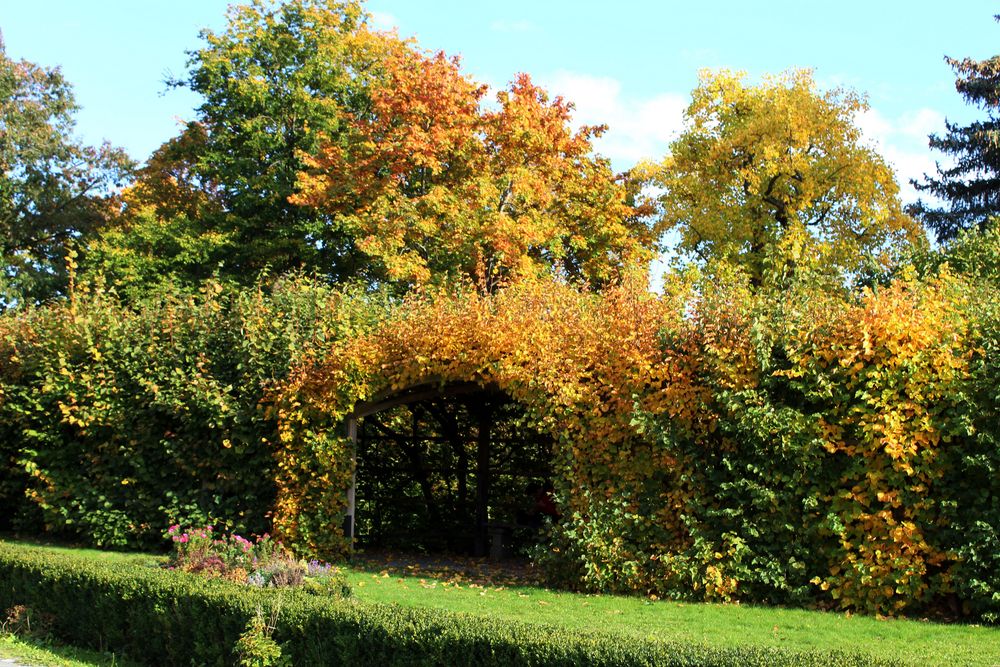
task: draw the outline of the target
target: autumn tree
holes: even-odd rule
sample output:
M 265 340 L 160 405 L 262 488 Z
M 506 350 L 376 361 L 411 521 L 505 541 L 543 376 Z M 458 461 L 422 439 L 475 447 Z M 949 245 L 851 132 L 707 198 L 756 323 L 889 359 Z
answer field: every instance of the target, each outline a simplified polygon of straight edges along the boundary
M 552 98 L 523 74 L 497 95 L 495 108 L 483 104 L 487 89 L 461 73 L 457 59 L 419 52 L 413 45 L 396 41 L 382 65 L 385 79 L 372 93 L 370 108 L 347 116 L 345 141 L 327 138 L 316 153 L 306 158 L 294 203 L 324 211 L 357 240 L 358 249 L 383 266 L 390 280 L 406 286 L 464 276 L 488 290 L 508 279 L 548 271 L 568 278 L 602 285 L 621 269 L 648 259 L 654 236 L 627 200 L 627 191 L 605 160 L 593 154 L 592 139 L 604 132 L 602 127 L 571 128 L 571 105 L 560 97 Z
M 16 303 L 38 301 L 61 293 L 66 287 L 66 262 L 68 245 L 78 242 L 101 224 L 110 213 L 108 196 L 128 175 L 132 163 L 124 152 L 106 143 L 99 147 L 89 147 L 73 136 L 77 107 L 71 87 L 58 68 L 46 68 L 24 60 L 14 60 L 7 55 L 0 37 L 0 260 L 4 264 L 0 280 L 0 309 Z
M 367 82 L 378 59 L 379 39 L 361 29 L 368 17 L 354 0 L 294 0 L 280 4 L 255 0 L 247 5 L 230 6 L 227 27 L 223 32 L 202 31 L 203 47 L 189 54 L 189 74 L 172 85 L 188 88 L 204 97 L 197 111 L 197 121 L 205 131 L 205 139 L 193 166 L 200 182 L 213 184 L 212 196 L 221 207 L 206 224 L 231 241 L 224 271 L 234 278 L 252 281 L 264 267 L 277 272 L 299 267 L 314 270 L 335 280 L 358 273 L 353 244 L 343 231 L 311 208 L 289 203 L 297 173 L 303 169 L 302 155 L 316 151 L 320 134 L 334 141 L 339 137 L 342 116 L 367 108 Z
M 946 167 L 938 163 L 936 176 L 925 175 L 922 181 L 912 181 L 918 191 L 926 192 L 945 203 L 942 207 L 920 200 L 910 210 L 942 241 L 953 239 L 964 229 L 986 229 L 992 216 L 1000 213 L 1000 91 L 1000 55 L 984 60 L 944 58 L 956 73 L 956 89 L 968 103 L 976 105 L 986 112 L 986 118 L 963 126 L 946 120 L 946 134 L 929 136 L 929 146 L 954 159 L 954 163 Z
M 91 281 L 101 280 L 113 285 L 120 295 L 137 298 L 165 284 L 181 289 L 197 289 L 206 278 L 233 278 L 226 270 L 228 260 L 235 254 L 235 236 L 231 225 L 222 224 L 230 214 L 225 211 L 218 184 L 201 176 L 198 167 L 208 139 L 205 126 L 193 121 L 182 132 L 159 147 L 136 173 L 133 181 L 121 194 L 121 208 L 112 221 L 86 242 L 80 263 L 81 276 Z
M 902 212 L 892 170 L 878 154 L 865 145 L 853 118 L 868 107 L 863 97 L 845 90 L 818 91 L 810 71 L 798 70 L 767 78 L 758 86 L 747 85 L 742 72 L 703 72 L 685 116 L 685 128 L 661 164 L 646 167 L 657 192 L 662 227 L 677 231 L 681 253 L 703 260 L 721 259 L 743 265 L 757 283 L 768 270 L 783 270 L 805 262 L 835 270 L 852 271 L 867 257 L 919 236 L 916 224 Z

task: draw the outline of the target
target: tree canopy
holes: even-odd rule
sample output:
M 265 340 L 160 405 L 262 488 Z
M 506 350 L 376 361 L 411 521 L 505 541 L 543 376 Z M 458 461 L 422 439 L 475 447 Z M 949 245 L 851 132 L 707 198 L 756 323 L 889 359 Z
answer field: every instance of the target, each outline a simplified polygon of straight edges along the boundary
M 67 283 L 66 264 L 69 246 L 101 225 L 112 211 L 111 190 L 125 179 L 132 165 L 125 152 L 106 143 L 99 147 L 87 146 L 73 136 L 77 107 L 71 87 L 58 68 L 46 68 L 24 60 L 18 61 L 8 57 L 0 37 L 0 259 L 4 266 L 0 281 L 0 308 L 16 303 L 33 302 L 61 293 Z
M 346 116 L 346 142 L 326 137 L 316 155 L 305 158 L 307 168 L 299 177 L 300 192 L 291 201 L 319 209 L 342 222 L 367 256 L 383 265 L 390 279 L 412 285 L 464 275 L 489 290 L 503 281 L 543 271 L 594 284 L 602 284 L 631 263 L 648 261 L 655 238 L 628 199 L 628 190 L 611 169 L 608 161 L 594 154 L 591 140 L 604 132 L 604 127 L 571 128 L 571 103 L 550 96 L 523 73 L 497 95 L 493 108 L 482 103 L 488 89 L 461 74 L 458 61 L 441 54 L 425 54 L 405 42 L 393 42 L 390 54 L 383 63 L 386 79 L 372 94 L 370 108 Z
M 135 298 L 166 285 L 191 290 L 197 289 L 206 278 L 232 277 L 225 272 L 229 258 L 235 254 L 235 231 L 217 223 L 225 214 L 216 183 L 199 176 L 197 166 L 208 137 L 203 124 L 191 122 L 180 135 L 161 145 L 136 173 L 135 181 L 123 190 L 121 197 L 122 207 L 111 223 L 89 239 L 84 249 L 80 272 L 85 279 L 99 279 L 113 285 L 120 294 Z
M 190 54 L 188 78 L 174 82 L 204 96 L 195 121 L 156 152 L 127 193 L 121 223 L 90 246 L 89 269 L 130 285 L 154 284 L 165 276 L 194 284 L 209 275 L 249 284 L 266 268 L 277 275 L 293 268 L 314 272 L 334 283 L 354 278 L 374 285 L 387 281 L 402 287 L 467 277 L 490 289 L 506 280 L 543 271 L 598 286 L 651 257 L 655 236 L 634 205 L 628 186 L 592 148 L 603 127 L 572 127 L 570 103 L 541 89 L 526 75 L 519 75 L 492 105 L 485 103 L 486 88 L 462 74 L 457 59 L 422 51 L 413 41 L 369 29 L 360 3 L 335 0 L 297 0 L 277 6 L 260 1 L 230 8 L 226 30 L 201 33 L 206 46 Z
M 942 135 L 930 135 L 929 146 L 953 159 L 953 163 L 944 166 L 938 162 L 936 176 L 925 175 L 923 181 L 912 181 L 916 189 L 943 201 L 943 206 L 918 200 L 911 211 L 924 222 L 941 241 L 953 239 L 964 229 L 985 229 L 993 216 L 1000 212 L 1000 91 L 1000 55 L 984 60 L 944 58 L 956 73 L 956 89 L 968 103 L 976 105 L 986 112 L 986 118 L 964 125 L 946 121 L 946 132 Z
M 264 267 L 277 272 L 304 267 L 335 280 L 358 273 L 352 242 L 342 230 L 313 209 L 288 202 L 294 192 L 297 173 L 304 168 L 303 157 L 316 150 L 318 137 L 338 138 L 343 114 L 367 108 L 367 85 L 380 58 L 377 52 L 381 42 L 362 28 L 367 18 L 359 2 L 348 0 L 296 0 L 278 5 L 256 0 L 248 4 L 229 7 L 227 28 L 222 32 L 202 31 L 203 47 L 190 53 L 188 78 L 172 83 L 200 94 L 204 100 L 197 110 L 197 121 L 204 130 L 204 139 L 191 166 L 200 185 L 211 184 L 208 194 L 218 205 L 217 211 L 202 211 L 212 232 L 231 239 L 222 271 L 238 280 L 252 282 Z
M 705 260 L 721 259 L 741 264 L 757 281 L 767 271 L 810 261 L 834 271 L 855 270 L 865 256 L 877 255 L 896 244 L 919 238 L 918 226 L 902 211 L 892 170 L 876 152 L 865 145 L 853 118 L 868 106 L 862 97 L 846 90 L 818 91 L 810 71 L 799 70 L 765 78 L 759 86 L 746 85 L 744 74 L 725 71 L 703 72 L 685 116 L 685 129 L 672 144 L 662 164 L 646 167 L 657 194 L 663 228 L 679 233 L 679 248 L 683 254 Z

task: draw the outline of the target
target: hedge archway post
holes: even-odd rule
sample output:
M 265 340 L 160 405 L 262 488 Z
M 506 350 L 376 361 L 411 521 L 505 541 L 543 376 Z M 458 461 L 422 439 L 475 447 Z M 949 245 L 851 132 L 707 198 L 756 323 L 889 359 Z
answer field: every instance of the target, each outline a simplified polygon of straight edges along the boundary
M 347 419 L 347 436 L 350 441 L 352 449 L 351 462 L 352 473 L 350 483 L 347 492 L 347 509 L 344 520 L 343 530 L 345 538 L 353 551 L 355 535 L 356 495 L 357 480 L 356 476 L 358 440 L 357 429 L 358 417 L 353 415 Z

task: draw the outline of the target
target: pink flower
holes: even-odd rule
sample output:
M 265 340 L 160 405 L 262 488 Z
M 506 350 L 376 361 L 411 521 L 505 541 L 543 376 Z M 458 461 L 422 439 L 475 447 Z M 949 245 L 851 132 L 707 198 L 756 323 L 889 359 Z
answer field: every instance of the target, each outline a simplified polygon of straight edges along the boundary
M 182 543 L 187 543 L 189 540 L 189 536 L 185 533 L 178 538 L 178 541 Z

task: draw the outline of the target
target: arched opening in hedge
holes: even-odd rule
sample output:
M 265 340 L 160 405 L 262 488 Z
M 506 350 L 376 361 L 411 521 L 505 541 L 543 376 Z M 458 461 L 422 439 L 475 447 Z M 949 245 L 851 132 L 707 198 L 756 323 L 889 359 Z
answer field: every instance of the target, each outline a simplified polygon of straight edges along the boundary
M 523 407 L 494 384 L 459 382 L 428 382 L 378 396 L 357 405 L 348 419 L 348 433 L 355 446 L 355 472 L 349 494 L 343 531 L 357 547 L 477 555 L 498 559 L 524 552 L 540 540 L 545 516 L 557 514 L 547 490 L 551 488 L 553 440 L 531 426 Z
M 681 308 L 628 284 L 595 296 L 555 282 L 521 283 L 489 296 L 471 292 L 414 297 L 393 307 L 385 316 L 358 326 L 358 331 L 295 369 L 274 400 L 282 446 L 275 451 L 277 498 L 272 518 L 275 532 L 301 552 L 334 558 L 352 546 L 353 508 L 350 491 L 357 479 L 355 439 L 358 421 L 350 419 L 370 403 L 413 400 L 417 392 L 459 386 L 499 389 L 521 413 L 513 422 L 545 436 L 551 444 L 551 482 L 561 518 L 554 535 L 584 529 L 598 547 L 585 553 L 558 552 L 572 566 L 604 571 L 603 563 L 623 550 L 622 536 L 646 534 L 652 525 L 663 543 L 684 537 L 676 510 L 685 491 L 663 479 L 674 471 L 673 456 L 642 431 L 635 414 L 658 414 L 669 409 L 672 421 L 690 429 L 703 429 L 704 390 L 696 383 L 693 341 Z M 517 485 L 523 498 L 535 479 Z M 467 429 L 473 438 L 478 430 L 474 425 Z

